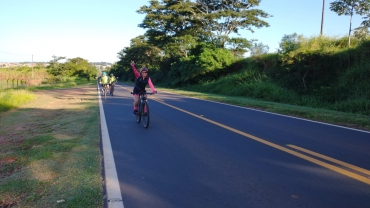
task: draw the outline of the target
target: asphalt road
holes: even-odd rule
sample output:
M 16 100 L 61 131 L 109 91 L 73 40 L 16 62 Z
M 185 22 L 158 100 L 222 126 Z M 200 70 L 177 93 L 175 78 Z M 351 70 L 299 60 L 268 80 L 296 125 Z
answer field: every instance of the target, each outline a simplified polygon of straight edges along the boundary
M 344 207 L 370 207 L 370 132 L 361 131 L 268 113 L 260 111 L 212 102 L 161 92 L 149 98 L 151 121 L 148 129 L 137 123 L 132 113 L 133 108 L 132 87 L 124 86 L 116 86 L 115 95 L 102 102 L 117 172 L 124 208 L 209 207 Z

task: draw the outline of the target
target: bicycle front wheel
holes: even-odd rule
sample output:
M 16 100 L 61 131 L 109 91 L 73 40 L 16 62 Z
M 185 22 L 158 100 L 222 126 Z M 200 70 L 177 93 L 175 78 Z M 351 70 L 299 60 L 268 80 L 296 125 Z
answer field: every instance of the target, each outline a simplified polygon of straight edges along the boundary
M 150 127 L 149 126 L 150 117 L 149 110 L 149 106 L 147 102 L 144 102 L 143 105 L 143 112 L 142 110 L 143 114 L 142 116 L 143 118 L 143 126 L 146 128 Z
M 136 115 L 136 119 L 137 123 L 140 123 L 141 121 L 142 111 L 143 113 L 142 104 L 140 103 L 139 102 L 138 111 Z

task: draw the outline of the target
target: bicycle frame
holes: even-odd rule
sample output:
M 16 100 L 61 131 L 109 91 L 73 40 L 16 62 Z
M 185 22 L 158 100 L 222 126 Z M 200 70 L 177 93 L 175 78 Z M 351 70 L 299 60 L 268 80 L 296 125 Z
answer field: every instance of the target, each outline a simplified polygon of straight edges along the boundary
M 148 128 L 150 119 L 149 107 L 147 99 L 148 98 L 144 95 L 150 94 L 148 95 L 153 95 L 153 93 L 140 92 L 139 95 L 139 100 L 138 111 L 136 115 L 136 119 L 137 123 L 140 123 L 142 118 L 143 120 L 143 126 L 146 128 Z M 133 94 L 132 92 L 131 94 Z

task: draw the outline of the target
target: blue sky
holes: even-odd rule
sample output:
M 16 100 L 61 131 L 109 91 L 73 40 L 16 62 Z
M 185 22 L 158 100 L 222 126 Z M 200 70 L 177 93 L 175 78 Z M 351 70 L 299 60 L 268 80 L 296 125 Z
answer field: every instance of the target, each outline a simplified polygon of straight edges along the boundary
M 33 56 L 33 62 L 47 62 L 51 60 L 53 55 L 71 58 L 81 57 L 91 62 L 113 62 L 118 61 L 117 54 L 121 49 L 130 45 L 130 40 L 145 33 L 143 29 L 137 27 L 142 21 L 144 16 L 136 12 L 142 5 L 149 5 L 148 0 L 66 0 L 62 1 L 52 0 L 0 0 L 0 62 L 14 62 L 31 61 Z M 296 33 L 309 37 L 319 35 L 321 23 L 322 0 L 262 0 L 259 8 L 274 16 L 265 20 L 269 23 L 270 27 L 258 29 L 253 33 L 249 31 L 240 31 L 240 36 L 249 39 L 256 39 L 269 47 L 271 52 L 275 52 L 283 35 Z M 326 0 L 325 10 L 324 35 L 333 36 L 343 36 L 348 34 L 350 16 L 340 16 L 329 10 L 329 4 L 335 0 Z M 361 16 L 355 15 L 353 21 L 353 29 L 361 24 Z

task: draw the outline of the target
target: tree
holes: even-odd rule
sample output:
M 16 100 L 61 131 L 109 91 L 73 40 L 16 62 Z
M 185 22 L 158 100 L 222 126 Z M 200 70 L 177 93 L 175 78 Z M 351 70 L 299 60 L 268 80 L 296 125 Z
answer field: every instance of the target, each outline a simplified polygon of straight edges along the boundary
M 161 58 L 162 51 L 157 47 L 149 43 L 146 36 L 138 36 L 138 37 L 131 39 L 131 42 L 130 47 L 126 47 L 118 53 L 119 57 L 121 60 L 125 59 L 125 62 L 129 64 L 131 60 L 133 60 L 138 64 L 144 66 L 144 65 L 148 67 L 152 68 L 152 66 L 156 66 L 159 62 Z
M 248 51 L 247 49 L 252 47 L 252 43 L 250 43 L 254 41 L 255 40 L 249 41 L 244 38 L 230 38 L 227 42 L 228 47 L 231 52 L 234 56 L 234 57 L 239 58 L 243 57 L 243 55 Z
M 361 26 L 354 29 L 354 36 L 361 41 L 367 40 L 370 36 L 370 33 L 367 26 Z
M 299 35 L 296 33 L 295 33 L 288 35 L 284 35 L 280 43 L 279 42 L 279 47 L 278 52 L 282 54 L 288 53 L 299 48 L 302 41 L 304 37 L 302 36 L 304 35 Z
M 147 29 L 146 35 L 149 37 L 149 42 L 161 47 L 173 41 L 172 37 L 180 37 L 186 35 L 190 35 L 201 41 L 210 42 L 217 47 L 224 48 L 230 34 L 234 33 L 238 34 L 239 29 L 246 29 L 253 32 L 252 27 L 260 28 L 270 25 L 260 18 L 271 17 L 265 11 L 251 8 L 259 6 L 260 0 L 198 0 L 195 2 L 188 0 L 162 0 L 162 2 L 155 0 L 150 1 L 150 6 L 142 6 L 137 13 L 146 14 L 142 24 L 138 26 Z
M 260 0 L 197 0 L 196 3 L 197 10 L 193 14 L 196 19 L 202 26 L 205 31 L 207 36 L 210 38 L 212 43 L 218 47 L 223 48 L 228 39 L 228 36 L 232 33 L 238 34 L 239 29 L 245 29 L 254 32 L 253 27 L 259 28 L 263 27 L 267 27 L 270 25 L 261 19 L 270 17 L 272 16 L 262 10 L 252 8 L 259 6 Z
M 261 55 L 266 54 L 268 53 L 269 49 L 268 45 L 263 45 L 263 43 L 261 42 L 259 43 L 254 43 L 250 49 L 251 56 Z
M 188 57 L 189 54 L 191 49 L 193 49 L 196 45 L 197 43 L 194 37 L 190 35 L 186 35 L 179 37 L 175 37 L 173 38 L 171 43 L 167 44 L 164 49 L 164 51 L 167 53 L 165 54 L 169 54 L 174 57 Z
M 362 27 L 366 27 L 369 28 L 370 26 L 370 13 L 368 13 L 367 16 L 363 17 L 363 22 L 361 23 Z
M 62 67 L 65 74 L 69 76 L 75 76 L 89 80 L 94 79 L 97 75 L 97 68 L 91 64 L 86 60 L 82 58 L 78 57 L 76 58 L 70 59 L 69 58 L 67 62 L 63 64 L 63 67 Z
M 336 12 L 339 16 L 343 15 L 350 16 L 350 23 L 348 37 L 348 47 L 350 47 L 350 41 L 352 22 L 352 18 L 354 14 L 362 15 L 367 14 L 369 13 L 370 7 L 370 1 L 368 0 L 337 0 L 331 3 L 330 4 L 330 10 Z
M 162 0 L 162 2 L 156 1 L 156 0 L 150 1 L 150 6 L 142 6 L 137 12 L 140 14 L 146 14 L 143 22 L 138 26 L 142 28 L 147 29 L 146 34 L 148 38 L 148 42 L 157 46 L 161 48 L 167 44 L 172 42 L 172 37 L 178 37 L 186 35 L 191 35 L 195 37 L 200 31 L 201 33 L 201 28 L 196 28 L 197 26 L 192 16 L 195 4 L 189 0 Z
M 63 75 L 63 71 L 59 65 L 59 61 L 66 58 L 67 57 L 63 57 L 54 55 L 51 57 L 53 58 L 49 63 L 48 69 L 49 73 L 55 76 L 58 76 Z
M 58 56 L 54 55 L 52 56 L 53 60 L 50 61 L 50 64 L 54 66 L 52 67 L 56 67 L 59 63 L 57 62 L 63 59 L 66 59 L 66 57 Z
M 113 73 L 118 76 L 123 80 L 130 80 L 134 78 L 130 65 L 131 60 L 135 61 L 136 67 L 139 68 L 146 66 L 151 71 L 151 75 L 158 69 L 160 64 L 163 57 L 163 50 L 162 50 L 148 42 L 148 38 L 145 36 L 138 36 L 138 37 L 131 39 L 130 47 L 126 47 L 119 51 L 118 54 L 119 61 L 115 64 L 114 64 L 110 70 Z

